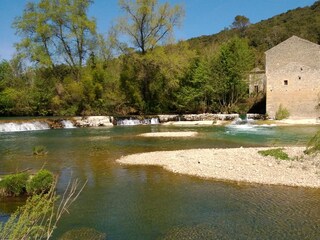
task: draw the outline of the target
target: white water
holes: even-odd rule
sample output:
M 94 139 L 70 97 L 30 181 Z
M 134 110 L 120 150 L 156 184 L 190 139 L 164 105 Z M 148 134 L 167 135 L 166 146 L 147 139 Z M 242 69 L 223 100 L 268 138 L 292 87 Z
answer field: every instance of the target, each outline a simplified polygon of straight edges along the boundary
M 65 128 L 67 129 L 76 128 L 73 123 L 69 120 L 62 120 L 61 123 L 64 129 Z
M 149 119 L 140 120 L 136 119 L 127 119 L 119 120 L 117 121 L 117 125 L 123 126 L 127 126 L 142 125 L 150 125 L 150 124 L 152 125 L 159 124 L 159 119 L 157 118 L 153 118 Z
M 0 123 L 0 132 L 13 132 L 30 131 L 43 130 L 50 129 L 50 127 L 47 123 L 43 122 L 35 121 L 33 122 L 15 123 Z
M 244 133 L 248 133 L 248 132 L 253 133 L 260 134 L 258 133 L 265 134 L 272 134 L 272 127 L 276 126 L 274 125 L 259 125 L 255 124 L 255 120 L 246 118 L 247 119 L 244 119 L 238 118 L 229 125 L 225 127 L 227 128 L 226 132 L 229 134 Z

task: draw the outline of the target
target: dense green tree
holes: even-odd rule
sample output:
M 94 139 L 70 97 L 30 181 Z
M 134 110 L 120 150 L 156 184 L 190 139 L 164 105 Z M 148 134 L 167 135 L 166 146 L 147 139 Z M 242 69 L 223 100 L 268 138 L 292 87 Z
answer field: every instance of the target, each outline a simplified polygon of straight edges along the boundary
M 210 112 L 212 106 L 214 94 L 212 79 L 212 72 L 210 66 L 210 60 L 203 58 L 196 58 L 190 68 L 183 80 L 182 79 L 181 87 L 176 94 L 176 107 L 179 112 L 186 112 L 197 113 Z
M 128 101 L 128 104 L 132 106 L 134 111 L 142 113 L 157 113 L 174 109 L 173 99 L 174 97 L 174 92 L 178 90 L 180 86 L 180 81 L 189 67 L 191 60 L 195 55 L 194 51 L 189 50 L 187 44 L 179 44 L 177 45 L 171 45 L 164 47 L 159 47 L 150 52 L 143 55 L 137 53 L 133 53 L 124 57 L 123 67 L 120 78 L 122 88 Z
M 181 23 L 181 19 L 184 13 L 180 5 L 176 5 L 171 7 L 168 2 L 161 4 L 156 0 L 119 0 L 119 4 L 125 15 L 119 20 L 117 28 L 123 33 L 127 35 L 130 39 L 133 47 L 145 54 L 149 49 L 153 49 L 161 43 L 166 43 L 167 41 L 172 35 L 174 28 Z
M 218 55 L 214 63 L 213 68 L 214 88 L 217 94 L 216 98 L 220 107 L 220 111 L 225 112 L 230 112 L 237 111 L 236 107 L 239 102 L 245 97 L 248 92 L 248 85 L 247 81 L 249 72 L 253 67 L 254 63 L 254 57 L 253 52 L 248 45 L 247 40 L 238 38 L 234 38 L 222 45 Z
M 9 62 L 4 60 L 3 59 L 0 63 L 0 92 L 5 89 L 6 85 L 7 87 L 8 82 L 7 82 L 12 74 L 12 70 Z

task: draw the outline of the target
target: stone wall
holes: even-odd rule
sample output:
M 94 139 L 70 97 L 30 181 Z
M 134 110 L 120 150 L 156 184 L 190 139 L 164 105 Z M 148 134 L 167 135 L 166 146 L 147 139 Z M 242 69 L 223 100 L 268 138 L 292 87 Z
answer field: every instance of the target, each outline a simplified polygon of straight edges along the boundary
M 289 111 L 291 118 L 316 118 L 320 116 L 320 112 L 317 108 L 320 100 L 320 46 L 300 38 L 294 36 L 274 47 L 266 52 L 266 70 L 267 84 L 266 91 L 267 105 L 266 107 L 269 117 L 274 118 L 275 114 L 279 107 L 281 105 Z
M 250 95 L 254 95 L 260 93 L 265 93 L 266 83 L 266 78 L 265 71 L 258 68 L 256 68 L 252 70 L 249 75 L 249 93 Z

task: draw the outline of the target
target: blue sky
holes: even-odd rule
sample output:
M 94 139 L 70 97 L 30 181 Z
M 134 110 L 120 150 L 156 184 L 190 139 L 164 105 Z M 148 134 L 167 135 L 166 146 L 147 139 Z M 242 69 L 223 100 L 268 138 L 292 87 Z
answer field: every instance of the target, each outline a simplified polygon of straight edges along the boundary
M 181 40 L 204 35 L 208 35 L 216 33 L 220 31 L 224 28 L 230 26 L 233 20 L 236 15 L 244 15 L 249 18 L 253 24 L 262 20 L 298 7 L 308 6 L 313 4 L 316 0 L 167 0 L 172 4 L 183 4 L 186 13 L 182 28 L 176 30 L 175 34 L 176 40 Z M 12 23 L 15 17 L 21 15 L 27 0 L 0 0 L 0 59 L 10 59 L 15 50 L 13 44 L 20 40 L 15 35 L 15 30 L 11 28 Z M 96 18 L 98 26 L 99 33 L 107 33 L 112 23 L 121 13 L 117 4 L 118 0 L 95 0 L 89 11 L 89 15 Z

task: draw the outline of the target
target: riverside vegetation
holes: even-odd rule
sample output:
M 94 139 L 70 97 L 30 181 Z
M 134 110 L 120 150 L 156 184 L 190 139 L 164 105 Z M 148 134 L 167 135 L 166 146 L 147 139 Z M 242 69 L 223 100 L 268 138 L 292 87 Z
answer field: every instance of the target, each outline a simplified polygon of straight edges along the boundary
M 249 96 L 246 80 L 250 71 L 254 67 L 264 68 L 264 51 L 274 46 L 293 35 L 299 36 L 316 43 L 320 43 L 320 2 L 316 1 L 312 6 L 292 10 L 253 25 L 246 16 L 236 16 L 233 23 L 220 33 L 209 36 L 203 36 L 174 44 L 168 40 L 173 38 L 174 29 L 181 24 L 184 11 L 180 5 L 173 6 L 153 0 L 142 1 L 120 0 L 118 5 L 122 11 L 122 18 L 110 29 L 110 33 L 107 37 L 97 32 L 95 19 L 88 17 L 88 11 L 94 2 L 90 0 L 72 0 L 49 1 L 41 0 L 28 3 L 23 13 L 15 19 L 13 26 L 22 40 L 16 44 L 17 51 L 13 59 L 0 61 L 0 116 L 23 115 L 108 115 L 170 113 L 235 112 L 247 112 L 258 98 L 254 96 Z M 118 39 L 129 39 L 123 43 Z
M 77 198 L 85 185 L 78 190 L 79 183 L 76 179 L 73 183 L 69 184 L 61 200 L 56 194 L 55 189 L 55 184 L 53 184 L 48 193 L 43 193 L 34 195 L 28 198 L 26 204 L 18 209 L 9 219 L 5 224 L 0 223 L 0 239 L 18 240 L 27 239 L 50 239 L 57 225 L 63 214 L 67 213 L 70 206 Z
M 28 195 L 32 195 L 36 194 L 45 193 L 49 191 L 54 181 L 54 175 L 49 171 L 44 169 L 39 171 L 35 175 L 31 175 L 27 173 L 20 173 L 7 175 L 3 177 L 0 181 L 0 196 L 18 196 L 26 194 Z

